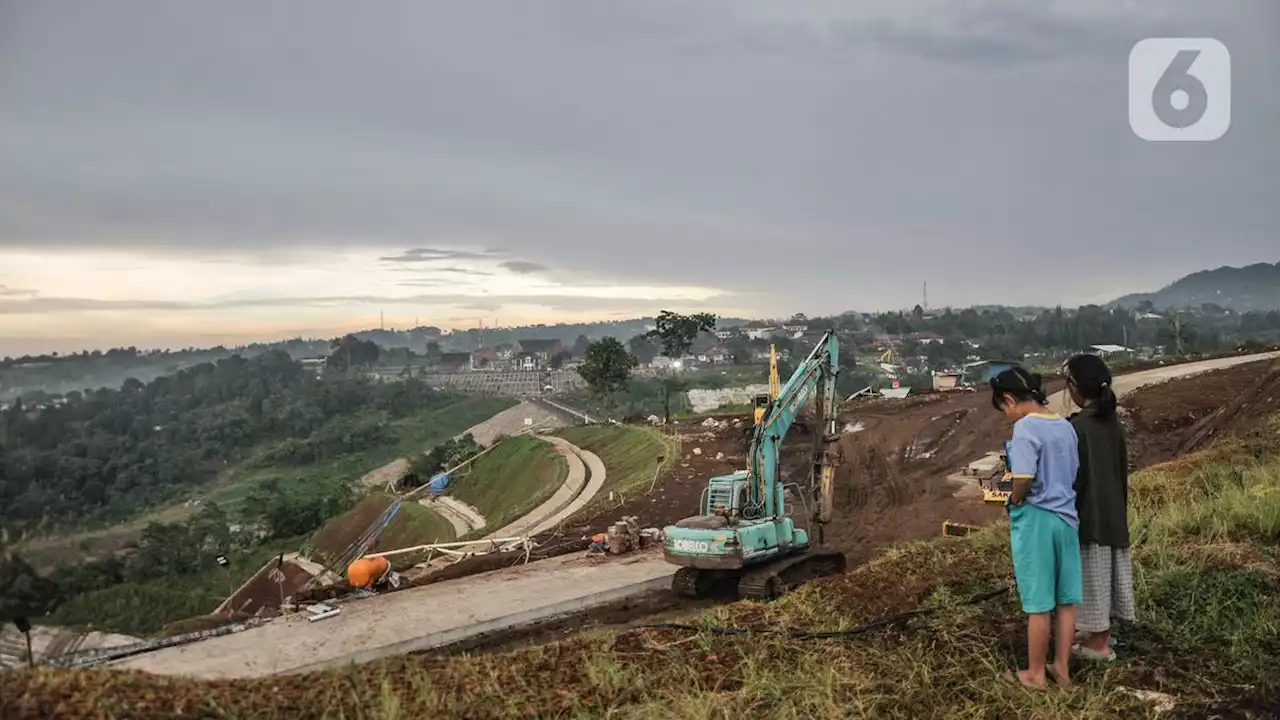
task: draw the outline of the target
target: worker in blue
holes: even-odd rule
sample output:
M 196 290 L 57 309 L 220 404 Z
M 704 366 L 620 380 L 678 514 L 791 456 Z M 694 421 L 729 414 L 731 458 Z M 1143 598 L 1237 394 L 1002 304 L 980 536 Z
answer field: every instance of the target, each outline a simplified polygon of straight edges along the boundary
M 990 380 L 993 406 L 1014 423 L 1008 454 L 1008 469 L 1012 476 L 1012 489 L 1007 505 L 1009 511 L 1014 572 L 1023 610 L 1028 616 L 1028 668 L 1004 675 L 1005 679 L 1033 689 L 1044 689 L 1047 676 L 1063 687 L 1070 684 L 1069 665 L 1074 637 L 1077 605 L 1082 601 L 1082 577 L 1075 489 L 1074 485 L 1079 464 L 1076 429 L 1065 419 L 1049 412 L 1040 376 L 1018 366 L 1001 372 Z M 1052 664 L 1048 663 L 1052 616 L 1056 616 L 1056 641 Z

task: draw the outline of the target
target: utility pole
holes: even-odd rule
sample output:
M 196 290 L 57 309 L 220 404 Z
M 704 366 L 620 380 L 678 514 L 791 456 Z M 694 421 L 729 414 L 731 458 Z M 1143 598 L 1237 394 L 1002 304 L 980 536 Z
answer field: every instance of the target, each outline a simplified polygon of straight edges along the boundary
M 929 308 L 927 293 L 927 280 L 923 284 L 923 302 L 922 307 L 926 312 Z
M 385 311 L 380 311 L 380 330 L 385 330 Z

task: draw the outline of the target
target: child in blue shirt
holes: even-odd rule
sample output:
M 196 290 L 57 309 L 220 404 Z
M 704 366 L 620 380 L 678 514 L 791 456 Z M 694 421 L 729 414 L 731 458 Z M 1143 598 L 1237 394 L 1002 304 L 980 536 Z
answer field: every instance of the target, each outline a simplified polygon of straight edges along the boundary
M 1028 668 L 1005 678 L 1032 688 L 1045 688 L 1047 671 L 1059 685 L 1069 685 L 1069 662 L 1074 639 L 1076 607 L 1082 600 L 1082 575 L 1074 484 L 1079 463 L 1076 432 L 1068 421 L 1046 410 L 1047 401 L 1039 376 L 1017 366 L 991 379 L 993 405 L 1015 424 L 1007 458 L 1013 482 L 1008 507 L 1011 524 L 1011 546 L 1015 576 L 1024 612 L 1028 614 Z M 1051 631 L 1051 615 L 1057 614 L 1057 636 L 1053 664 L 1046 667 Z

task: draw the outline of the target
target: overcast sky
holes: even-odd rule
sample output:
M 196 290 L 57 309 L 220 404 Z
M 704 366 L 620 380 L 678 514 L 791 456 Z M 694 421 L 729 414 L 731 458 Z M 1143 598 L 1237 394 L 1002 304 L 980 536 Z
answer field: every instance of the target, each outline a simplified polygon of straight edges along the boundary
M 765 316 L 910 307 L 928 282 L 930 305 L 1082 303 L 1158 287 L 1197 268 L 1280 260 L 1280 93 L 1280 4 L 1272 0 L 1059 0 L 693 0 L 239 1 L 197 3 L 0 0 L 0 353 L 121 344 L 179 345 L 334 333 L 379 324 L 456 326 L 632 316 L 667 308 Z M 1128 125 L 1127 62 L 1132 44 L 1147 36 L 1213 36 L 1227 44 L 1233 61 L 1232 127 L 1212 143 L 1149 143 L 1134 137 Z

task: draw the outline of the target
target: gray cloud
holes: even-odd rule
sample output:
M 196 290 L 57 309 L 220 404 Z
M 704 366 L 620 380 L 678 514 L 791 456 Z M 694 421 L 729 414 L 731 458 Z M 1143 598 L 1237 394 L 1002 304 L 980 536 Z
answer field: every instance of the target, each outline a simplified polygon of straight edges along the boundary
M 514 260 L 500 263 L 500 267 L 519 274 L 529 274 L 543 272 L 551 269 L 540 263 L 530 261 Z
M 411 248 L 398 255 L 380 257 L 381 262 L 404 263 L 426 263 L 444 261 L 477 259 L 478 260 L 488 260 L 502 254 L 498 251 L 490 250 L 476 251 L 442 248 Z
M 0 298 L 5 297 L 22 297 L 35 296 L 37 291 L 18 288 L 15 288 L 0 284 Z
M 30 2 L 4 12 L 0 41 L 0 247 L 122 247 L 202 254 L 217 246 L 248 255 L 286 249 L 292 264 L 324 248 L 413 248 L 384 258 L 388 266 L 429 269 L 434 265 L 530 256 L 573 276 L 601 281 L 752 286 L 752 309 L 766 315 L 910 306 L 927 280 L 933 304 L 1067 302 L 1160 286 L 1188 270 L 1275 259 L 1280 100 L 1270 89 L 1280 70 L 1280 7 L 1274 0 L 1130 2 L 1107 0 L 942 0 L 849 2 L 749 0 L 523 3 L 310 2 L 305 26 L 287 6 L 255 6 L 251 13 L 220 6 L 119 0 L 81 6 L 73 23 L 56 6 Z M 1136 39 L 1165 34 L 1219 37 L 1233 50 L 1233 128 L 1222 140 L 1204 145 L 1144 143 L 1131 135 L 1126 118 L 1126 55 Z M 991 258 L 1018 258 L 999 282 L 991 282 Z
M 243 308 L 328 307 L 351 309 L 356 306 L 402 306 L 407 305 L 460 307 L 489 311 L 516 304 L 538 306 L 554 310 L 573 311 L 600 309 L 644 309 L 655 303 L 675 307 L 688 306 L 688 301 L 675 298 L 605 298 L 570 295 L 541 295 L 537 296 L 486 294 L 480 296 L 457 293 L 401 296 L 364 295 L 283 297 L 197 302 L 146 300 L 109 300 L 69 297 L 38 297 L 22 300 L 0 299 L 0 316 L 76 311 L 120 311 L 129 310 L 166 312 L 216 311 Z
M 492 276 L 495 274 L 491 272 L 459 267 L 447 267 L 443 268 L 436 268 L 431 272 L 478 276 Z
M 412 280 L 402 281 L 395 283 L 397 286 L 412 287 L 442 287 L 452 284 L 450 281 L 441 279 L 416 279 Z

